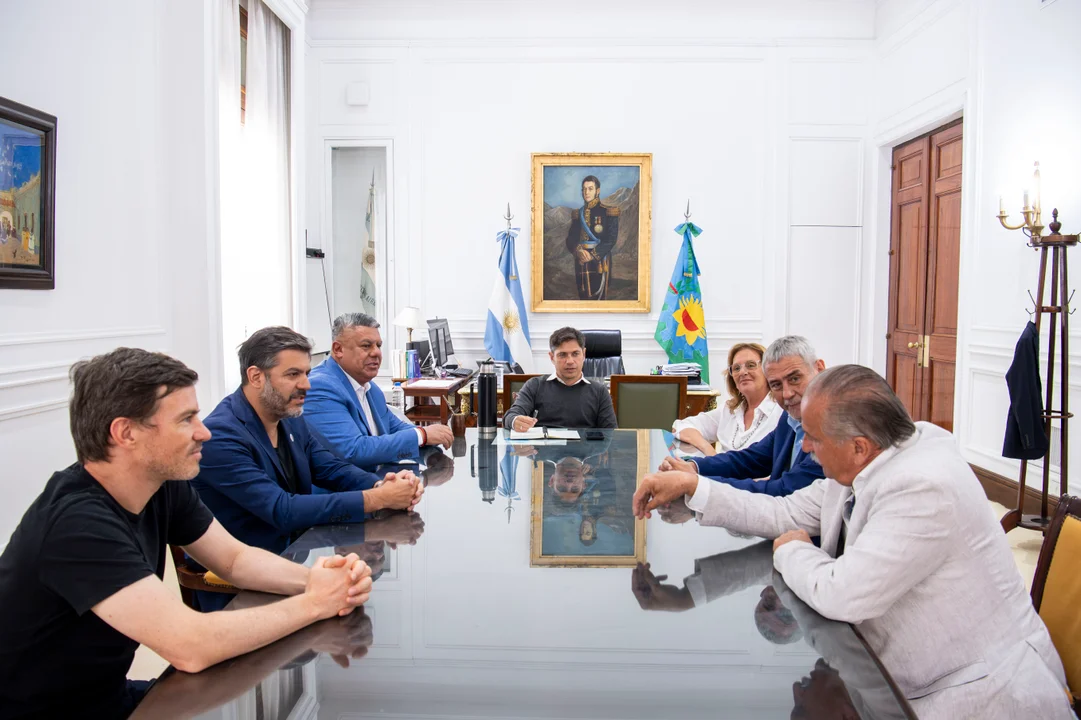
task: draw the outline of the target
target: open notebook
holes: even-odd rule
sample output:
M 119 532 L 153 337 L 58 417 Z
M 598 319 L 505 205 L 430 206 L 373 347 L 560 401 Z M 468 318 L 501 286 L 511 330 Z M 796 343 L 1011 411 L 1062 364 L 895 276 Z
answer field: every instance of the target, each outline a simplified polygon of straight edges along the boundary
M 581 440 L 578 431 L 565 429 L 551 428 L 547 428 L 534 426 L 534 427 L 522 432 L 511 430 L 509 439 L 514 440 L 531 440 L 544 439 L 567 440 Z

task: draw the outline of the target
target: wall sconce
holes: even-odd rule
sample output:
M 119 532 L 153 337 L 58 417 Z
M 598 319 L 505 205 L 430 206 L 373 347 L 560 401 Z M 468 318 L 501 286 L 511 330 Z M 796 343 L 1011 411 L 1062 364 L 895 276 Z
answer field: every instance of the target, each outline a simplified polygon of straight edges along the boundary
M 1021 230 L 1030 239 L 1028 245 L 1035 248 L 1044 243 L 1051 242 L 1061 245 L 1072 245 L 1078 243 L 1078 235 L 1060 235 L 1061 224 L 1058 220 L 1058 209 L 1054 209 L 1052 213 L 1052 221 L 1046 228 L 1051 231 L 1051 235 L 1043 236 L 1043 231 L 1045 227 L 1042 223 L 1041 212 L 1041 182 L 1039 165 L 1038 161 L 1034 163 L 1035 168 L 1033 178 L 1035 192 L 1030 206 L 1030 194 L 1028 189 L 1024 189 L 1022 215 L 1024 219 L 1022 223 L 1014 225 L 1007 223 L 1007 215 L 1001 195 L 999 199 L 999 212 L 997 216 L 1002 226 L 1009 230 Z

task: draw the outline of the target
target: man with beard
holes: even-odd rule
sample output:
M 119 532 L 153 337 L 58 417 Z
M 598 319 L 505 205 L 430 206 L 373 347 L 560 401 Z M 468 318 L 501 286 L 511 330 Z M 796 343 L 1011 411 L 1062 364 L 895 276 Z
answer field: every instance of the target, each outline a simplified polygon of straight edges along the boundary
M 204 445 L 200 474 L 193 483 L 204 503 L 230 533 L 247 544 L 280 553 L 309 526 L 364 521 L 365 515 L 384 508 L 413 510 L 424 489 L 410 470 L 380 478 L 336 457 L 311 436 L 301 416 L 309 382 L 311 344 L 305 337 L 286 327 L 268 327 L 254 333 L 240 346 L 239 355 L 242 380 L 240 388 L 224 399 L 207 418 L 206 425 L 213 435 Z M 220 593 L 201 592 L 196 594 L 200 610 L 221 609 L 231 597 Z M 313 494 L 313 485 L 331 492 Z

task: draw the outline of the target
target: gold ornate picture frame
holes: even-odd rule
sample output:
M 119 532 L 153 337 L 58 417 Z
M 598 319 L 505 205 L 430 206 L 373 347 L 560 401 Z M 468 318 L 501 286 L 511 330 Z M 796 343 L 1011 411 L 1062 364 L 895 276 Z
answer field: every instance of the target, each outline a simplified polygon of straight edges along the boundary
M 649 470 L 649 430 L 614 430 L 606 432 L 606 442 L 577 443 L 570 440 L 565 446 L 539 446 L 532 477 L 530 567 L 633 567 L 646 561 L 646 520 L 633 517 L 632 499 L 638 483 Z
M 651 154 L 613 153 L 533 153 L 532 162 L 531 256 L 532 260 L 532 312 L 601 312 L 646 313 L 650 312 L 651 234 Z

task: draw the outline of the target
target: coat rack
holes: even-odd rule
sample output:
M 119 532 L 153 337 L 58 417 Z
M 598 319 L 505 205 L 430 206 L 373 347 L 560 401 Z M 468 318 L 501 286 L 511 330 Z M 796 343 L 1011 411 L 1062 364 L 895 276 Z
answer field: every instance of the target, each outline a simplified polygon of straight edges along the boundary
M 1028 245 L 1040 252 L 1040 266 L 1033 315 L 1033 321 L 1039 335 L 1044 315 L 1051 315 L 1048 329 L 1049 341 L 1047 355 L 1045 393 L 1043 408 L 1044 429 L 1049 442 L 1047 451 L 1043 459 L 1040 514 L 1024 515 L 1028 460 L 1021 460 L 1016 507 L 1000 519 L 1005 532 L 1017 527 L 1044 531 L 1050 526 L 1049 498 L 1052 422 L 1057 419 L 1060 425 L 1059 495 L 1068 493 L 1068 422 L 1072 415 L 1069 410 L 1069 317 L 1072 313 L 1069 308 L 1073 295 L 1068 289 L 1067 266 L 1067 250 L 1079 242 L 1079 235 L 1062 235 L 1057 209 L 1052 210 L 1053 219 L 1048 228 L 1052 233 L 1043 237 L 1040 214 L 1039 163 L 1033 177 L 1036 184 L 1035 202 L 1030 208 L 1028 191 L 1024 196 L 1023 223 L 1013 226 L 1006 222 L 1006 213 L 1000 198 L 1000 211 L 997 217 L 1005 228 L 1012 230 L 1021 229 L 1029 238 Z M 1061 339 L 1057 360 L 1060 368 L 1059 400 L 1058 409 L 1054 409 L 1054 397 L 1057 335 L 1060 331 Z M 1050 304 L 1044 305 L 1049 250 L 1051 254 Z M 1060 320 L 1056 327 L 1054 315 Z

